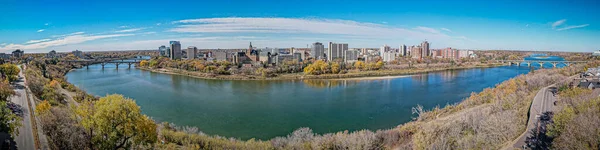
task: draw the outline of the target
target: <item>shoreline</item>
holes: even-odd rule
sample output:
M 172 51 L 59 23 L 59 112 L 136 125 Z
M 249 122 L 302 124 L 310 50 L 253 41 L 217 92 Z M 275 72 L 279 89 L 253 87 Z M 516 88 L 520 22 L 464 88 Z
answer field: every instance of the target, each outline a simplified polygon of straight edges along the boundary
M 303 73 L 285 74 L 278 75 L 277 77 L 267 78 L 254 76 L 238 75 L 217 75 L 198 72 L 174 69 L 170 68 L 167 69 L 163 68 L 152 68 L 142 67 L 136 66 L 135 68 L 146 71 L 157 73 L 161 73 L 166 74 L 187 76 L 196 78 L 214 80 L 230 80 L 253 81 L 276 80 L 276 81 L 293 80 L 304 80 L 308 79 L 315 80 L 368 80 L 389 79 L 394 78 L 405 77 L 416 74 L 452 70 L 458 70 L 480 68 L 490 68 L 494 67 L 507 66 L 504 64 L 489 64 L 485 65 L 477 65 L 461 66 L 442 68 L 438 68 L 428 69 L 424 68 L 406 69 L 394 69 L 373 71 L 357 72 L 352 72 L 344 74 L 333 74 L 311 75 L 304 75 Z

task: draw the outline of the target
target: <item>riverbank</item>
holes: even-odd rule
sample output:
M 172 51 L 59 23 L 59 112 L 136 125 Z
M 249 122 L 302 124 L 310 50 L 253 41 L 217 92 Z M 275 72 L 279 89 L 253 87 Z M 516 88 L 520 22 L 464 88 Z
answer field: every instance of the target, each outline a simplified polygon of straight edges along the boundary
M 492 64 L 471 64 L 460 66 L 429 68 L 421 68 L 399 69 L 389 69 L 369 71 L 350 70 L 344 74 L 331 74 L 311 75 L 307 75 L 303 73 L 295 73 L 281 74 L 274 77 L 266 77 L 247 75 L 219 75 L 207 73 L 170 68 L 153 68 L 136 66 L 136 68 L 147 71 L 158 73 L 189 76 L 192 77 L 204 79 L 223 80 L 295 80 L 314 79 L 357 80 L 369 80 L 383 78 L 388 78 L 396 76 L 411 75 L 416 74 L 433 72 L 451 70 L 457 70 L 477 68 L 486 68 L 503 66 L 506 64 L 497 63 Z

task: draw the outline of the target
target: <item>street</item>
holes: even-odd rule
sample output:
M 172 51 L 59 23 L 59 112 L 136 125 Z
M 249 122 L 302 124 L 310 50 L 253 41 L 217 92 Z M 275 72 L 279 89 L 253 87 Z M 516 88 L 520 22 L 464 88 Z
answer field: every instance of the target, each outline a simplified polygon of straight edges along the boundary
M 554 102 L 557 100 L 556 98 L 550 90 L 553 87 L 549 86 L 541 89 L 538 92 L 534 98 L 532 105 L 531 105 L 529 117 L 527 125 L 527 129 L 524 134 L 521 135 L 518 140 L 513 146 L 515 148 L 522 148 L 523 145 L 525 145 L 525 141 L 529 131 L 536 127 L 535 124 L 538 120 L 540 115 L 544 112 L 551 111 L 553 111 L 554 106 Z
M 19 133 L 14 140 L 16 144 L 17 149 L 24 150 L 34 150 L 35 148 L 34 144 L 34 140 L 31 121 L 30 110 L 27 97 L 24 80 L 25 80 L 22 71 L 19 74 L 19 79 L 15 84 L 14 82 L 15 95 L 10 97 L 10 101 L 22 107 L 23 115 L 22 125 L 19 129 Z

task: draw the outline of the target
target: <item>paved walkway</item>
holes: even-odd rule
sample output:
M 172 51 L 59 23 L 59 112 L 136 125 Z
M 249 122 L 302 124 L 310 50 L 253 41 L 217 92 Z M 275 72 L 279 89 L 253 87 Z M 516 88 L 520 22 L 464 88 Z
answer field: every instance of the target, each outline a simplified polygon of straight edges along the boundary
M 22 71 L 19 74 L 20 80 L 15 83 L 15 93 L 17 93 L 9 98 L 14 103 L 22 107 L 23 114 L 23 118 L 22 125 L 19 129 L 19 134 L 15 138 L 17 149 L 24 150 L 35 150 L 34 136 L 33 136 L 31 119 L 30 110 L 31 110 L 28 103 L 27 94 L 24 82 L 24 77 Z

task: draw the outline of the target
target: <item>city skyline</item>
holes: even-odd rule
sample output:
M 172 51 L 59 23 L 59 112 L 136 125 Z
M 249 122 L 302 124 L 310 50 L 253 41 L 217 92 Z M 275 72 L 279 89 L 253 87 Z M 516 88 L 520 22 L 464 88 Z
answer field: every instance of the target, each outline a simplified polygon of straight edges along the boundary
M 199 49 L 222 48 L 244 48 L 250 40 L 258 47 L 286 47 L 309 48 L 313 42 L 329 43 L 347 43 L 352 47 L 368 47 L 375 48 L 388 43 L 394 49 L 398 45 L 417 45 L 425 40 L 431 42 L 431 49 L 450 47 L 462 49 L 491 50 L 528 50 L 551 51 L 588 52 L 600 49 L 600 33 L 598 16 L 591 16 L 587 14 L 600 14 L 597 1 L 582 1 L 576 4 L 556 1 L 535 1 L 519 2 L 520 5 L 473 1 L 388 2 L 384 1 L 362 2 L 358 5 L 352 1 L 334 1 L 324 2 L 302 1 L 285 3 L 281 2 L 252 2 L 240 1 L 206 2 L 182 1 L 177 3 L 143 2 L 121 2 L 117 1 L 89 2 L 84 5 L 76 1 L 46 2 L 29 2 L 7 1 L 6 5 L 0 6 L 6 13 L 0 14 L 0 21 L 0 52 L 6 53 L 19 49 L 29 52 L 47 52 L 51 50 L 66 52 L 78 49 L 85 51 L 155 49 L 161 45 L 167 45 L 169 41 L 181 41 L 183 47 L 195 46 Z M 172 12 L 168 5 L 180 5 L 191 6 L 212 6 L 199 9 L 184 10 Z M 428 6 L 428 9 L 417 9 L 409 6 Z M 380 9 L 380 6 L 398 6 L 398 8 Z M 342 9 L 324 9 L 333 5 Z M 116 8 L 109 4 L 119 3 Z

